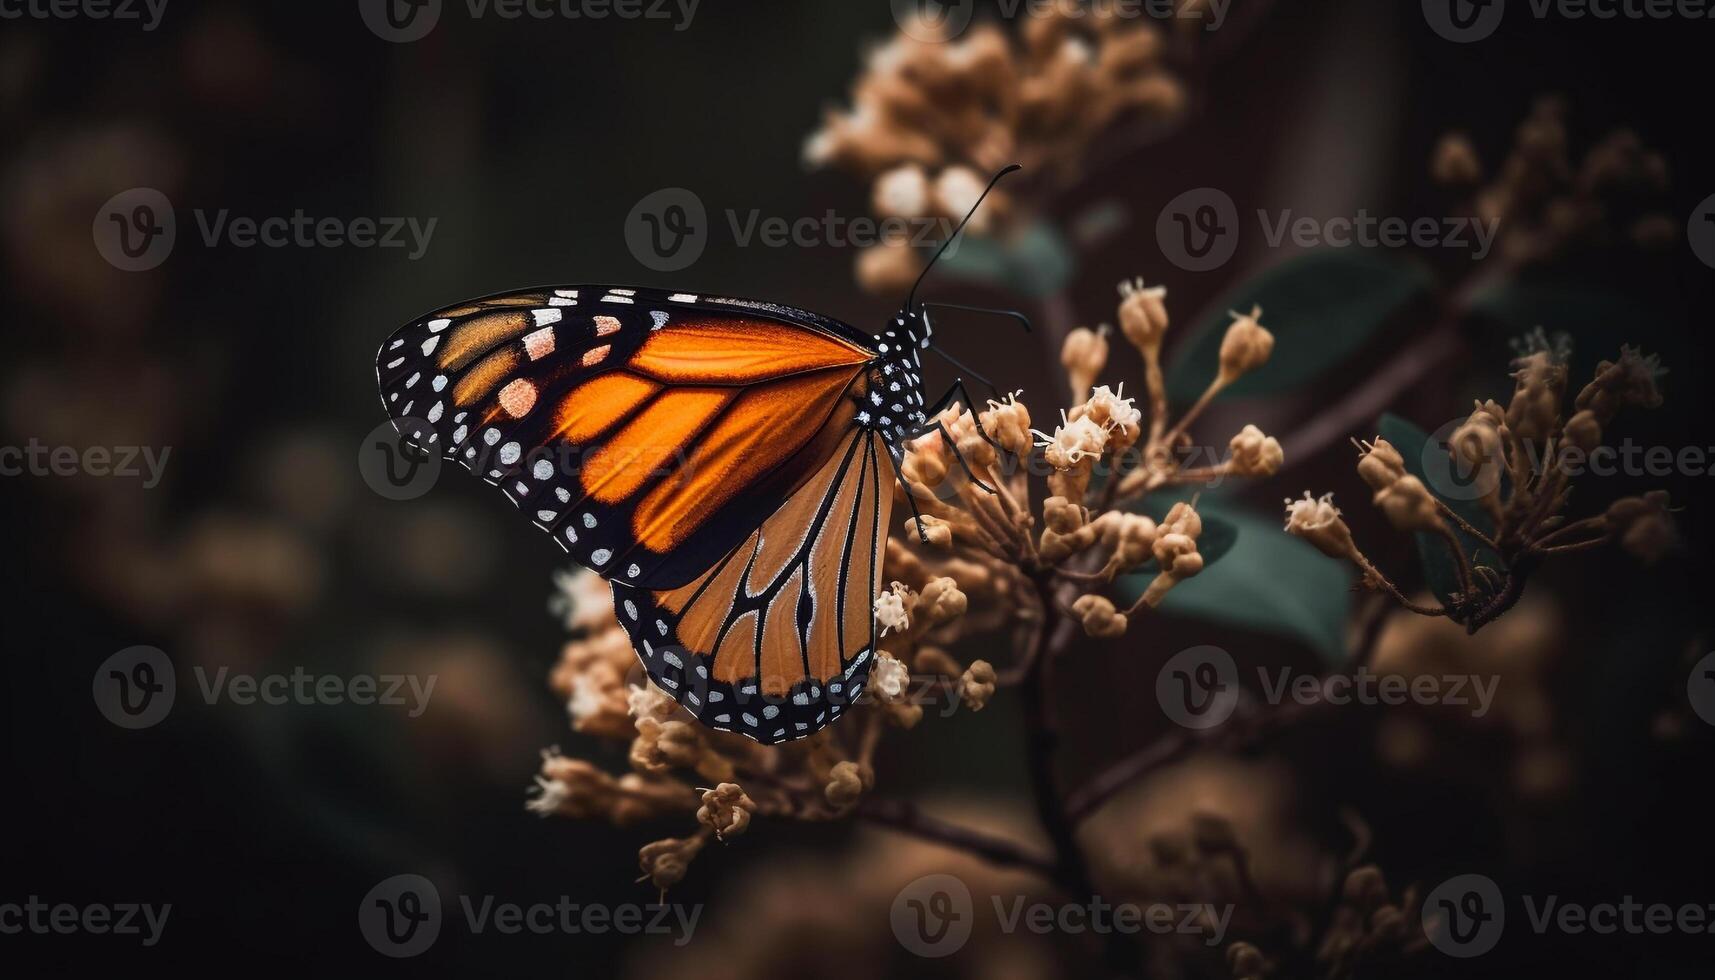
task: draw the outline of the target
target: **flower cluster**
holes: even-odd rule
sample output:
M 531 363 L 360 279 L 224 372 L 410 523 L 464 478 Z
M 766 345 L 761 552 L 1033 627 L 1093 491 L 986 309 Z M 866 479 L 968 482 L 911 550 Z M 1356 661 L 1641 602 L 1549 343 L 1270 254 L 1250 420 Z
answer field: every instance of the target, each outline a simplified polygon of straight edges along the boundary
M 1432 157 L 1431 174 L 1437 182 L 1469 193 L 1471 210 L 1478 219 L 1501 229 L 1498 250 L 1502 260 L 1515 267 L 1541 264 L 1579 247 L 1626 243 L 1655 248 L 1673 242 L 1681 231 L 1664 209 L 1668 180 L 1667 166 L 1662 156 L 1644 146 L 1636 133 L 1624 129 L 1611 132 L 1578 162 L 1570 156 L 1566 103 L 1555 96 L 1540 99 L 1518 129 L 1512 149 L 1492 175 L 1486 175 L 1477 150 L 1466 135 L 1454 133 L 1443 136 Z
M 1181 84 L 1166 66 L 1167 39 L 1161 27 L 1147 18 L 1123 17 L 1102 6 L 1081 16 L 1068 5 L 1055 5 L 1050 12 L 1025 18 L 1016 33 L 992 24 L 976 25 L 955 40 L 935 41 L 927 27 L 896 36 L 870 53 L 866 69 L 853 86 L 851 109 L 830 111 L 823 125 L 806 143 L 805 158 L 812 167 L 836 166 L 871 182 L 872 209 L 882 218 L 956 221 L 969 210 L 991 174 L 1013 162 L 1026 168 L 1019 182 L 993 194 L 969 227 L 974 234 L 990 234 L 1018 224 L 1036 209 L 1037 199 L 1076 178 L 1092 145 L 1128 120 L 1159 123 L 1179 117 L 1186 101 Z M 904 242 L 874 244 L 858 258 L 858 281 L 878 294 L 900 292 L 916 277 L 926 257 Z
M 1663 491 L 1618 500 L 1600 514 L 1572 521 L 1565 514 L 1577 474 L 1621 408 L 1660 406 L 1658 360 L 1624 346 L 1617 360 L 1600 362 L 1593 378 L 1575 395 L 1567 415 L 1565 340 L 1549 340 L 1540 329 L 1518 344 L 1520 355 L 1514 362 L 1515 389 L 1507 407 L 1492 400 L 1476 403 L 1470 416 L 1454 428 L 1447 442 L 1449 480 L 1479 504 L 1482 519 L 1463 517 L 1406 468 L 1405 456 L 1384 438 L 1359 444 L 1358 474 L 1373 492 L 1372 501 L 1396 530 L 1438 536 L 1454 564 L 1459 584 L 1444 608 L 1412 604 L 1361 551 L 1330 494 L 1286 500 L 1286 531 L 1308 541 L 1330 557 L 1351 561 L 1361 570 L 1365 587 L 1390 593 L 1412 611 L 1447 616 L 1473 632 L 1516 604 L 1527 576 L 1543 559 L 1592 549 L 1614 541 L 1646 564 L 1661 558 L 1678 540 Z M 1480 546 L 1475 556 L 1467 553 L 1466 540 Z

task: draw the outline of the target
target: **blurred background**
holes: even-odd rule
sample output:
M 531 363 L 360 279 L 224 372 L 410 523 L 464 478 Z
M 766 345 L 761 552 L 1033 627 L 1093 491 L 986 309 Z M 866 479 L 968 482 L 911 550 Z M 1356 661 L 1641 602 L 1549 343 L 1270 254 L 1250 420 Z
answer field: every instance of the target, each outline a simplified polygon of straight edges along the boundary
M 148 949 L 120 936 L 0 935 L 3 956 L 43 974 L 134 964 L 275 973 L 329 966 L 502 976 L 533 970 L 621 975 L 1074 975 L 1099 960 L 1084 936 L 983 935 L 948 960 L 919 959 L 893 939 L 888 911 L 901 886 L 926 872 L 951 872 L 994 894 L 1047 891 L 928 845 L 846 825 L 769 825 L 703 855 L 670 899 L 703 908 L 696 938 L 681 948 L 662 936 L 474 934 L 450 925 L 423 955 L 393 964 L 363 941 L 355 913 L 376 882 L 401 872 L 429 876 L 442 892 L 515 902 L 650 903 L 634 849 L 654 834 L 528 814 L 525 792 L 551 744 L 625 764 L 624 754 L 573 733 L 546 679 L 567 634 L 548 606 L 562 555 L 477 481 L 450 469 L 429 494 L 395 502 L 365 485 L 358 450 L 379 421 L 373 354 L 389 331 L 432 306 L 536 283 L 628 283 L 778 300 L 873 329 L 899 299 L 860 288 L 857 250 L 828 241 L 780 248 L 741 239 L 726 218 L 869 214 L 870 188 L 836 169 L 806 166 L 806 143 L 898 25 L 886 0 L 763 5 L 712 0 L 659 17 L 507 18 L 452 2 L 422 39 L 390 40 L 357 5 L 170 1 L 156 21 L 8 14 L 0 24 L 5 355 L 0 358 L 0 444 L 19 447 L 148 447 L 163 464 L 154 475 L 32 472 L 0 478 L 7 546 L 6 837 L 0 860 L 0 901 L 172 903 L 163 941 Z M 1272 523 L 1283 497 L 1335 489 L 1373 557 L 1419 589 L 1414 548 L 1359 501 L 1347 435 L 1374 436 L 1372 420 L 1294 444 L 1324 408 L 1402 359 L 1420 358 L 1381 405 L 1429 431 L 1510 390 L 1507 340 L 1538 324 L 1574 334 L 1573 385 L 1626 342 L 1663 357 L 1662 409 L 1626 416 L 1610 437 L 1649 446 L 1711 446 L 1706 318 L 1714 275 L 1686 237 L 1715 182 L 1701 103 L 1712 21 L 1535 18 L 1516 10 L 1481 43 L 1450 43 L 1409 0 L 1237 0 L 1175 67 L 1184 102 L 1168 122 L 1104 133 L 1033 206 L 1072 245 L 1052 289 L 954 270 L 931 293 L 1026 310 L 1044 327 L 1026 342 L 981 319 L 942 328 L 947 347 L 1003 387 L 1059 399 L 1058 342 L 1065 326 L 1113 320 L 1116 281 L 1138 275 L 1169 288 L 1171 355 L 1249 279 L 1297 256 L 1247 232 L 1230 262 L 1193 272 L 1162 254 L 1156 216 L 1186 190 L 1219 187 L 1245 213 L 1452 215 L 1460 197 L 1429 179 L 1441 135 L 1462 130 L 1485 161 L 1502 161 L 1543 96 L 1559 96 L 1572 159 L 1628 128 L 1666 165 L 1647 210 L 1671 219 L 1643 233 L 1508 266 L 1517 290 L 1424 350 L 1431 319 L 1407 314 L 1339 349 L 1339 362 L 1286 392 L 1224 401 L 1209 418 L 1219 437 L 1252 420 L 1288 445 L 1279 477 L 1220 491 L 1226 505 Z M 1423 621 L 1381 621 L 1360 595 L 1310 607 L 1266 590 L 1297 575 L 1304 556 L 1229 558 L 1251 572 L 1065 667 L 1068 776 L 1074 782 L 1173 728 L 1144 698 L 1173 651 L 1213 642 L 1247 664 L 1324 665 L 1367 623 L 1382 665 L 1457 664 L 1503 678 L 1497 715 L 1473 726 L 1414 709 L 1356 712 L 1241 754 L 1197 755 L 1142 782 L 1089 825 L 1098 877 L 1119 889 L 1163 876 L 1157 836 L 1213 808 L 1241 831 L 1261 892 L 1282 909 L 1322 904 L 1321 858 L 1349 845 L 1352 813 L 1394 892 L 1480 869 L 1517 894 L 1715 904 L 1705 793 L 1712 731 L 1688 703 L 1687 675 L 1710 649 L 1708 471 L 1594 480 L 1575 511 L 1659 487 L 1673 494 L 1681 544 L 1647 567 L 1617 549 L 1576 556 L 1539 576 L 1521 607 L 1473 640 Z M 1033 834 L 1008 700 L 892 740 L 881 761 L 886 787 Z M 1519 928 L 1489 957 L 1427 960 L 1394 975 L 1500 975 L 1521 968 L 1687 977 L 1715 958 L 1715 936 L 1532 936 Z M 429 707 L 204 704 L 194 670 L 237 674 L 434 675 Z M 137 644 L 163 649 L 178 671 L 171 715 L 140 731 L 110 723 L 90 694 L 100 664 Z M 404 247 L 255 246 L 205 239 L 199 221 L 405 218 Z M 688 267 L 664 272 L 626 243 L 627 221 L 640 201 L 667 188 L 689 189 L 709 213 L 707 245 Z M 114 247 L 141 188 L 159 192 L 177 226 L 170 254 L 115 259 Z M 1232 976 L 1220 952 L 1151 957 L 1164 975 Z M 1279 335 L 1280 355 L 1333 343 L 1312 324 Z M 1424 255 L 1443 291 L 1467 281 L 1457 259 Z M 1292 614 L 1262 623 L 1242 610 L 1282 603 Z

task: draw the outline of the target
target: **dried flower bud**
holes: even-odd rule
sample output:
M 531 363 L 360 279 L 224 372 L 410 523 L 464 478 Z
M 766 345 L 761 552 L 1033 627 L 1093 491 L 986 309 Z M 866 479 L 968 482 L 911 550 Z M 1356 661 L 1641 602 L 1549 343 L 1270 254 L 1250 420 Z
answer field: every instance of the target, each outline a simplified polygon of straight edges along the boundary
M 1227 950 L 1227 958 L 1234 980 L 1264 980 L 1272 971 L 1272 966 L 1262 953 L 1259 948 L 1250 943 L 1241 941 L 1231 944 Z
M 1560 420 L 1562 396 L 1565 382 L 1565 366 L 1557 361 L 1549 350 L 1537 350 L 1515 361 L 1515 392 L 1506 412 L 1506 425 L 1520 437 L 1541 444 Z
M 1443 530 L 1445 526 L 1437 511 L 1435 500 L 1418 477 L 1406 474 L 1376 492 L 1373 502 L 1384 514 L 1396 529 L 1409 532 Z
M 891 241 L 882 241 L 863 249 L 858 255 L 856 262 L 856 277 L 861 287 L 869 293 L 880 295 L 900 294 L 909 289 L 922 270 L 922 260 L 914 250 L 904 243 Z
M 1108 327 L 1104 326 L 1095 331 L 1081 326 L 1069 332 L 1063 343 L 1060 360 L 1067 373 L 1074 398 L 1081 398 L 1093 385 L 1097 376 L 1105 369 L 1109 354 L 1109 344 L 1106 338 Z
M 924 515 L 919 518 L 909 518 L 904 522 L 903 527 L 908 535 L 914 536 L 919 541 L 927 539 L 928 546 L 944 550 L 951 549 L 953 542 L 952 526 L 943 519 L 929 515 Z
M 644 845 L 639 851 L 639 863 L 647 881 L 663 892 L 681 881 L 688 870 L 688 866 L 703 846 L 701 839 L 694 837 L 685 839 L 667 838 Z
M 1274 346 L 1274 336 L 1259 321 L 1262 311 L 1259 305 L 1248 315 L 1232 313 L 1236 320 L 1228 327 L 1219 351 L 1219 384 L 1229 384 L 1266 363 L 1270 357 Z
M 628 706 L 630 714 L 639 721 L 646 719 L 664 721 L 673 716 L 678 709 L 678 705 L 673 698 L 649 682 L 640 687 L 631 688 L 628 693 Z
M 980 474 L 990 469 L 996 461 L 995 447 L 979 428 L 975 417 L 968 411 L 963 411 L 947 424 L 948 431 L 953 440 L 958 452 L 973 471 Z
M 958 687 L 959 695 L 964 706 L 971 711 L 980 711 L 989 701 L 996 689 L 996 674 L 992 666 L 985 660 L 980 659 L 973 662 L 960 678 Z
M 1161 523 L 1161 532 L 1183 535 L 1194 540 L 1200 537 L 1203 526 L 1200 516 L 1189 501 L 1178 501 L 1171 507 Z
M 699 822 L 712 829 L 717 839 L 724 840 L 741 834 L 747 829 L 751 815 L 756 809 L 756 803 L 747 796 L 739 785 L 731 782 L 722 782 L 714 788 L 703 792 L 700 806 L 696 815 Z
M 1604 516 L 1605 523 L 1610 532 L 1616 535 L 1622 548 L 1634 557 L 1647 565 L 1658 561 L 1678 546 L 1678 533 L 1668 508 L 1669 498 L 1666 491 L 1655 490 L 1642 495 L 1620 499 L 1610 505 Z
M 1127 339 L 1148 358 L 1159 353 L 1165 333 L 1169 326 L 1169 317 L 1165 307 L 1166 288 L 1161 286 L 1145 288 L 1141 277 L 1130 281 L 1122 281 L 1119 285 L 1121 300 L 1119 311 L 1121 329 Z
M 1275 475 L 1284 461 L 1283 451 L 1277 439 L 1267 436 L 1254 424 L 1248 424 L 1230 440 L 1230 471 L 1232 475 L 1244 477 L 1265 477 Z
M 1359 555 L 1349 528 L 1332 502 L 1332 492 L 1314 500 L 1307 490 L 1302 500 L 1287 499 L 1285 530 L 1308 541 L 1328 556 L 1336 558 L 1354 558 Z
M 946 443 L 939 430 L 931 430 L 926 434 L 906 443 L 902 471 L 907 480 L 929 489 L 940 486 L 945 480 L 949 472 L 951 462 Z
M 893 581 L 888 591 L 882 593 L 874 602 L 874 616 L 877 623 L 882 626 L 881 635 L 885 636 L 890 629 L 903 631 L 911 628 L 906 603 L 908 597 L 915 603 L 915 594 L 901 582 Z
M 1115 453 L 1122 453 L 1137 443 L 1141 435 L 1141 411 L 1135 406 L 1135 399 L 1124 397 L 1122 382 L 1117 392 L 1105 385 L 1094 388 L 1085 402 L 1073 408 L 1068 414 L 1068 418 L 1075 420 L 1086 418 L 1108 431 L 1108 449 Z
M 1403 456 L 1386 440 L 1378 436 L 1373 443 L 1360 443 L 1361 454 L 1357 469 L 1360 476 L 1372 489 L 1379 491 L 1390 486 L 1405 473 Z
M 1120 574 L 1136 567 L 1149 559 L 1158 533 L 1157 524 L 1147 516 L 1121 512 L 1112 527 L 1111 538 L 1112 553 L 1102 572 L 1111 581 Z
M 969 167 L 952 165 L 936 176 L 933 195 L 937 211 L 946 217 L 961 218 L 972 211 L 987 185 L 987 180 Z M 985 235 L 992 227 L 998 215 L 1006 210 L 1005 192 L 998 189 L 991 193 L 984 207 L 973 213 L 967 228 L 974 235 Z
M 1085 594 L 1073 602 L 1072 610 L 1078 617 L 1087 635 L 1098 639 L 1113 638 L 1123 635 L 1127 628 L 1127 617 L 1117 611 L 1111 600 L 1097 594 Z
M 866 773 L 856 762 L 842 761 L 832 767 L 824 792 L 826 798 L 831 805 L 841 808 L 854 804 L 870 786 L 871 779 L 866 777 Z
M 872 189 L 872 209 L 882 217 L 917 218 L 927 213 L 930 205 L 930 189 L 928 179 L 922 168 L 914 164 L 905 164 L 883 173 L 877 177 Z
M 1437 183 L 1451 185 L 1473 185 L 1482 179 L 1483 170 L 1475 148 L 1468 137 L 1461 133 L 1450 133 L 1442 137 L 1435 149 L 1431 167 L 1431 176 Z
M 560 815 L 581 819 L 590 819 L 608 815 L 614 797 L 615 779 L 588 761 L 560 755 L 555 749 L 543 753 L 542 772 L 534 778 L 539 794 L 525 803 L 527 809 L 541 816 Z
M 1563 438 L 1567 444 L 1587 454 L 1602 442 L 1603 434 L 1603 426 L 1592 411 L 1587 409 L 1576 412 L 1566 423 L 1563 430 Z
M 929 580 L 918 597 L 913 612 L 930 627 L 942 625 L 964 614 L 968 604 L 967 598 L 952 577 L 940 576 Z
M 988 401 L 989 410 L 980 414 L 980 420 L 985 430 L 1006 451 L 1016 456 L 1028 455 L 1032 447 L 1030 420 L 1028 409 L 1016 399 L 1021 392 L 1012 392 L 1002 402 Z
M 1656 355 L 1643 356 L 1635 348 L 1623 347 L 1619 361 L 1604 361 L 1599 364 L 1595 378 L 1580 392 L 1575 401 L 1576 409 L 1590 409 L 1602 423 L 1608 422 L 1621 407 L 1656 408 L 1662 403 L 1656 381 L 1663 372 Z

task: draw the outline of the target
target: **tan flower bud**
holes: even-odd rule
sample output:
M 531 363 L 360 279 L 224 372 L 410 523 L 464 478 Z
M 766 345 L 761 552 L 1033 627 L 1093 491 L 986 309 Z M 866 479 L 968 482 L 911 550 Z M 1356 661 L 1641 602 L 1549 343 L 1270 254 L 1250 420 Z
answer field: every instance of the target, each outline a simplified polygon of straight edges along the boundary
M 1272 333 L 1259 323 L 1262 309 L 1255 306 L 1249 315 L 1233 313 L 1235 320 L 1228 328 L 1221 345 L 1219 355 L 1219 379 L 1222 384 L 1229 384 L 1266 363 L 1272 354 L 1274 339 Z
M 1355 558 L 1359 554 L 1349 528 L 1332 502 L 1332 492 L 1314 500 L 1307 490 L 1302 500 L 1287 499 L 1285 530 L 1308 541 L 1328 556 L 1336 558 Z
M 854 804 L 870 786 L 872 777 L 867 777 L 865 770 L 861 769 L 857 763 L 850 761 L 842 761 L 832 767 L 824 792 L 825 796 L 829 803 L 838 808 L 843 808 Z
M 1254 424 L 1248 424 L 1230 440 L 1230 471 L 1232 475 L 1244 477 L 1261 477 L 1272 476 L 1278 471 L 1284 460 L 1283 451 L 1277 439 L 1267 436 Z
M 1032 447 L 1030 416 L 1025 406 L 1016 400 L 1018 392 L 1007 395 L 1002 402 L 988 401 L 989 410 L 980 414 L 980 420 L 985 430 L 1006 451 L 1016 456 L 1028 455 Z
M 1357 468 L 1360 476 L 1373 490 L 1381 491 L 1405 474 L 1403 456 L 1386 440 L 1378 436 L 1373 443 L 1359 443 L 1361 454 Z
M 1108 431 L 1107 449 L 1117 454 L 1135 445 L 1141 435 L 1141 411 L 1135 406 L 1135 399 L 1123 396 L 1123 382 L 1117 391 L 1105 385 L 1094 388 L 1085 402 L 1073 408 L 1066 417 L 1073 420 L 1087 419 Z
M 1563 430 L 1563 436 L 1567 444 L 1587 454 L 1602 442 L 1603 434 L 1603 426 L 1592 411 L 1587 409 L 1576 412 L 1566 423 Z
M 889 590 L 880 594 L 874 601 L 874 616 L 876 623 L 882 627 L 880 633 L 883 637 L 891 630 L 905 631 L 910 629 L 909 610 L 916 604 L 917 597 L 915 593 L 901 582 L 895 581 L 890 584 Z
M 917 542 L 927 538 L 928 546 L 944 550 L 951 549 L 953 541 L 952 527 L 946 520 L 930 515 L 924 515 L 920 518 L 907 518 L 902 525 L 908 535 L 913 536 Z
M 1118 285 L 1121 299 L 1119 310 L 1121 329 L 1127 340 L 1147 356 L 1158 354 L 1170 321 L 1165 305 L 1166 288 L 1159 286 L 1145 289 L 1142 278 L 1122 282 Z
M 668 838 L 646 844 L 639 851 L 639 864 L 647 879 L 657 888 L 664 891 L 681 881 L 686 873 L 690 862 L 701 850 L 702 842 L 694 837 L 684 839 Z
M 864 248 L 856 259 L 856 277 L 861 287 L 869 293 L 879 295 L 898 295 L 909 289 L 922 270 L 922 261 L 915 251 L 903 243 L 884 241 Z
M 909 693 L 910 683 L 910 672 L 903 663 L 885 651 L 878 651 L 871 672 L 870 689 L 882 702 L 892 702 L 902 699 Z
M 881 217 L 918 218 L 928 213 L 930 205 L 930 188 L 927 176 L 919 165 L 908 163 L 884 172 L 877 177 L 872 188 L 872 209 Z
M 1200 537 L 1203 526 L 1200 516 L 1189 501 L 1178 501 L 1171 507 L 1161 522 L 1161 533 L 1179 534 L 1194 540 Z
M 1396 529 L 1409 532 L 1443 530 L 1445 526 L 1438 513 L 1434 499 L 1424 485 L 1417 477 L 1408 474 L 1399 476 L 1395 481 L 1377 491 L 1373 500 Z
M 927 582 L 917 600 L 914 613 L 930 626 L 942 625 L 964 614 L 969 601 L 952 577 L 940 576 Z
M 724 840 L 742 834 L 748 826 L 751 815 L 756 809 L 756 803 L 745 794 L 740 786 L 731 782 L 722 782 L 714 788 L 702 792 L 701 803 L 696 815 L 699 822 L 711 828 L 718 839 Z
M 1097 594 L 1085 594 L 1073 602 L 1072 609 L 1079 619 L 1087 635 L 1096 639 L 1113 638 L 1123 635 L 1127 628 L 1127 617 L 1117 611 L 1111 600 Z
M 1515 391 L 1505 417 L 1507 426 L 1521 438 L 1541 445 L 1560 418 L 1561 400 L 1565 382 L 1565 369 L 1549 351 L 1537 351 L 1515 360 Z
M 1483 170 L 1475 148 L 1468 137 L 1461 133 L 1450 133 L 1442 137 L 1435 149 L 1431 165 L 1431 176 L 1437 183 L 1453 185 L 1474 185 L 1482 179 Z
M 1061 363 L 1067 372 L 1074 398 L 1082 398 L 1092 387 L 1097 376 L 1105 369 L 1109 354 L 1109 344 L 1106 338 L 1108 327 L 1104 326 L 1095 331 L 1081 326 L 1069 332 L 1063 343 L 1061 354 Z
M 1113 525 L 1111 546 L 1113 550 L 1108 562 L 1103 570 L 1104 575 L 1111 581 L 1119 574 L 1134 568 L 1151 558 L 1158 531 L 1156 523 L 1147 516 L 1122 512 Z
M 987 661 L 979 659 L 973 662 L 960 678 L 958 687 L 959 695 L 964 706 L 971 711 L 980 711 L 989 701 L 996 689 L 996 673 L 993 668 Z
M 1618 361 L 1604 361 L 1599 364 L 1595 378 L 1581 390 L 1575 401 L 1576 409 L 1590 409 L 1604 425 L 1620 408 L 1632 406 L 1647 408 L 1659 407 L 1661 399 L 1656 380 L 1662 372 L 1657 355 L 1643 356 L 1635 348 L 1623 347 Z
M 933 197 L 937 212 L 949 218 L 959 219 L 970 213 L 987 185 L 987 179 L 966 166 L 951 166 L 941 171 L 935 179 Z M 1008 204 L 1005 191 L 997 188 L 986 200 L 983 208 L 972 214 L 967 229 L 974 235 L 985 235 L 994 225 L 997 216 L 1005 212 Z
M 1057 470 L 1067 471 L 1087 459 L 1092 461 L 1102 455 L 1106 448 L 1108 440 L 1108 431 L 1087 417 L 1069 421 L 1063 412 L 1063 424 L 1057 428 L 1051 436 L 1036 430 L 1031 431 L 1041 439 L 1037 444 L 1044 449 L 1044 459 Z

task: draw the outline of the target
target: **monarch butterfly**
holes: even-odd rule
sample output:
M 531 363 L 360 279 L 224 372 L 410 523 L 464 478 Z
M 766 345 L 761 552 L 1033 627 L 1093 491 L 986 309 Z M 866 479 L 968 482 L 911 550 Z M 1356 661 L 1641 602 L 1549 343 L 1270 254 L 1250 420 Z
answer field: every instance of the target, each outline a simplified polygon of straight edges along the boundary
M 685 292 L 597 285 L 551 287 L 492 295 L 419 317 L 387 338 L 376 359 L 383 406 L 407 445 L 456 460 L 497 487 L 577 561 L 610 580 L 616 612 L 651 679 L 706 724 L 770 744 L 805 736 L 834 721 L 862 691 L 875 656 L 874 600 L 881 588 L 882 560 L 905 444 L 936 429 L 958 451 L 934 415 L 965 390 L 959 380 L 933 405 L 923 395 L 921 352 L 933 348 L 929 308 L 976 309 L 914 302 L 921 275 L 896 317 L 875 337 L 825 316 L 771 303 Z

